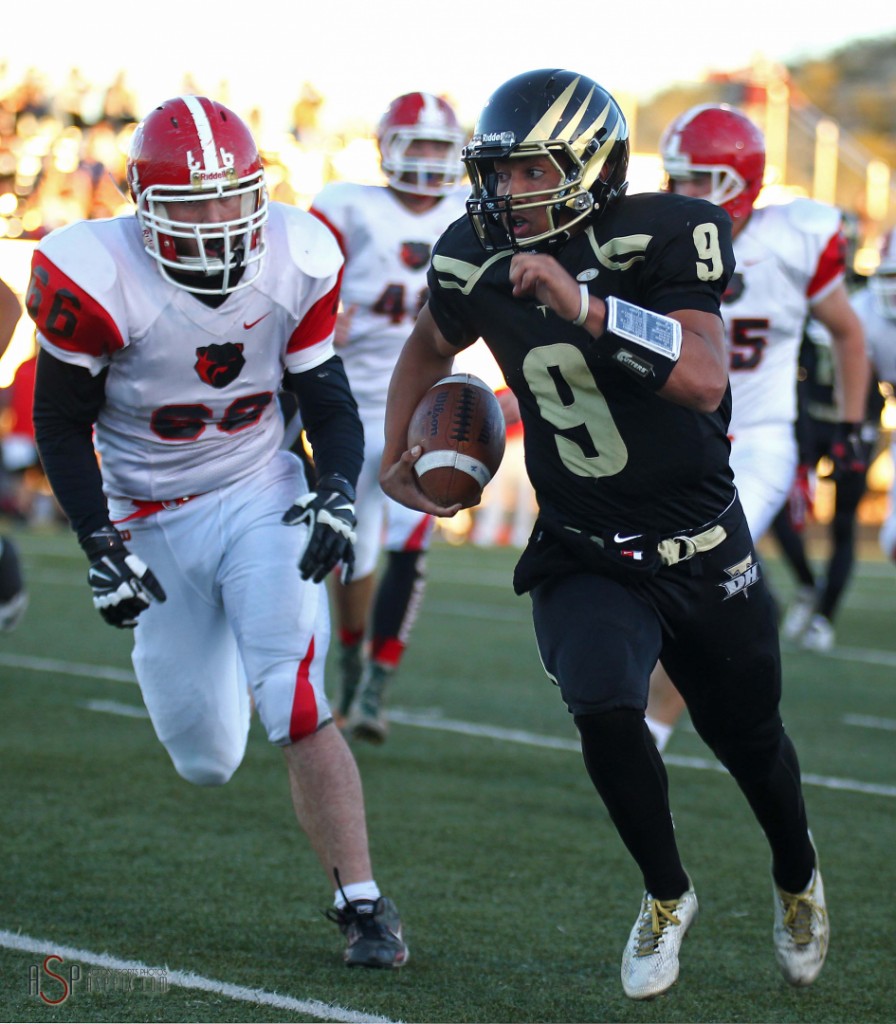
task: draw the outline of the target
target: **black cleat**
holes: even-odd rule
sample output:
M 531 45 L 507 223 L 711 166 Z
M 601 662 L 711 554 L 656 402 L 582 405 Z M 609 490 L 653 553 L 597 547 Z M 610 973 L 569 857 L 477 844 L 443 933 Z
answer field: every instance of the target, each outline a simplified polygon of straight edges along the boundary
M 343 957 L 347 967 L 359 966 L 388 969 L 399 968 L 407 962 L 409 955 L 408 946 L 403 942 L 401 921 L 395 904 L 389 898 L 381 897 L 376 901 L 362 900 L 347 904 L 343 909 L 329 908 L 325 915 L 339 926 L 348 941 Z

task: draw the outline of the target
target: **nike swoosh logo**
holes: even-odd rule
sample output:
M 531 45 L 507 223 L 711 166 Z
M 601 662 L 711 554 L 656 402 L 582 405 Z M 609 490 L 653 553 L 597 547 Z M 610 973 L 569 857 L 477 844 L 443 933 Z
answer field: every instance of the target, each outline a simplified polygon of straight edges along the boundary
M 257 319 L 251 322 L 244 322 L 243 326 L 245 330 L 250 330 L 264 319 L 270 314 L 270 310 Z
M 623 536 L 617 532 L 613 538 L 615 543 L 624 543 L 638 538 L 642 535 L 639 534 Z

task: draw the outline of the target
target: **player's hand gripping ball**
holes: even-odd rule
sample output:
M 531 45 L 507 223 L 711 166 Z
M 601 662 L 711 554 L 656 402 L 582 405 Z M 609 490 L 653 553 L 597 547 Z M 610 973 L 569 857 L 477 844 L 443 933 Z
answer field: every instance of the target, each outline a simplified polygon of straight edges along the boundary
M 411 419 L 408 432 L 408 448 L 421 445 L 423 452 L 414 467 L 420 487 L 430 500 L 441 506 L 450 506 L 459 503 L 464 507 L 472 507 L 480 502 L 483 489 L 492 478 L 500 465 L 505 450 L 505 421 L 496 395 L 483 381 L 471 374 L 462 373 L 449 376 L 437 382 L 422 398 Z

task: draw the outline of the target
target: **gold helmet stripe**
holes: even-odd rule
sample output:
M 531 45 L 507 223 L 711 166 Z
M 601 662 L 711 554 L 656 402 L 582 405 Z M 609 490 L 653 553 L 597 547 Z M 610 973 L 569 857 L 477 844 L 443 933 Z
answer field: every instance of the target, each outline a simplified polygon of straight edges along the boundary
M 619 135 L 621 125 L 619 121 L 601 145 L 597 153 L 588 163 L 583 175 L 582 184 L 585 189 L 590 189 L 599 175 L 609 154 Z
M 576 130 L 585 114 L 594 92 L 593 88 L 582 102 L 577 112 L 570 120 L 561 133 L 558 133 L 557 138 L 563 141 L 569 141 Z M 578 145 L 579 139 L 575 146 L 570 145 L 574 150 Z
M 523 144 L 529 143 L 542 142 L 546 139 L 557 138 L 557 129 L 564 111 L 580 81 L 580 77 L 576 77 L 548 109 L 523 142 Z
M 605 124 L 609 116 L 612 104 L 608 101 L 604 108 L 591 124 L 581 132 L 575 143 L 571 143 L 571 148 L 575 154 L 580 158 L 586 147 Z

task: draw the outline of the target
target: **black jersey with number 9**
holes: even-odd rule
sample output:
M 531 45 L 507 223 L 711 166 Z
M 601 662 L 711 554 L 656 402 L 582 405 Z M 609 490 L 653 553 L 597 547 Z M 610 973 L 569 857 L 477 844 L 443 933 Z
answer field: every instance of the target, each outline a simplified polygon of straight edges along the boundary
M 482 336 L 519 401 L 524 426 L 526 463 L 544 517 L 590 531 L 621 528 L 666 533 L 699 525 L 717 516 L 734 497 L 727 432 L 731 408 L 730 389 L 714 414 L 701 413 L 659 397 L 601 351 L 605 349 L 586 333 L 533 299 L 514 299 L 508 274 L 512 252 L 484 253 L 466 218 L 446 230 L 436 247 L 429 275 L 430 309 L 445 339 L 461 348 Z M 718 314 L 721 297 L 734 269 L 730 220 L 724 210 L 704 201 L 663 192 L 624 197 L 583 233 L 575 236 L 555 255 L 568 272 L 601 298 L 613 295 L 660 313 L 695 310 Z

